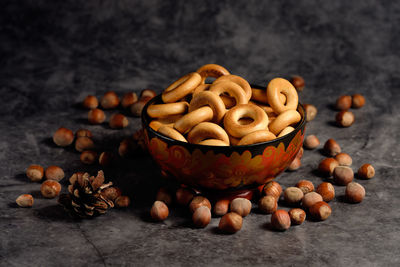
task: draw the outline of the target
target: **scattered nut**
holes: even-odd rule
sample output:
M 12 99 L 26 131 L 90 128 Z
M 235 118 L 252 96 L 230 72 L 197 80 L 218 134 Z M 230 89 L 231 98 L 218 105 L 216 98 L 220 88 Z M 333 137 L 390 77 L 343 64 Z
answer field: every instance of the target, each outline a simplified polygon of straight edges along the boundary
M 151 209 L 150 214 L 153 219 L 157 221 L 161 221 L 165 220 L 168 216 L 169 214 L 169 210 L 167 206 L 164 202 L 160 201 L 155 201 Z
M 114 91 L 107 91 L 103 96 L 100 101 L 101 106 L 105 109 L 111 109 L 116 108 L 119 104 L 119 99 L 117 95 Z
M 91 131 L 86 129 L 80 129 L 76 132 L 75 136 L 76 134 L 76 138 L 82 137 L 86 137 L 91 138 L 93 137 L 93 135 Z
M 328 139 L 325 143 L 323 148 L 325 153 L 329 156 L 334 156 L 341 152 L 341 148 L 339 144 L 333 139 Z
M 103 166 L 108 166 L 112 164 L 114 160 L 114 154 L 112 152 L 104 151 L 106 152 L 102 152 L 99 157 L 99 164 Z
M 106 118 L 105 113 L 101 110 L 97 108 L 95 109 L 93 109 L 88 112 L 88 121 L 92 124 L 100 124 L 104 122 Z
M 282 188 L 278 182 L 274 181 L 268 181 L 270 182 L 266 183 L 263 189 L 263 194 L 265 195 L 269 195 L 274 196 L 277 200 L 279 199 L 281 194 L 282 194 Z
M 304 196 L 303 191 L 297 187 L 289 187 L 285 189 L 284 194 L 284 199 L 287 204 L 292 205 L 299 204 L 303 198 Z
M 118 154 L 122 157 L 128 157 L 134 154 L 138 149 L 139 148 L 137 142 L 136 142 L 131 138 L 125 138 L 120 144 L 118 150 Z
M 294 208 L 290 210 L 289 210 L 288 214 L 289 214 L 291 220 L 291 224 L 299 225 L 303 223 L 306 217 L 306 215 L 305 211 L 299 208 Z
M 189 204 L 194 197 L 194 193 L 190 190 L 186 188 L 180 187 L 176 192 L 176 200 L 179 205 L 185 206 L 189 205 Z
M 87 95 L 89 96 L 86 96 L 83 102 L 83 107 L 87 109 L 93 109 L 97 108 L 99 103 L 98 104 L 98 100 L 97 97 L 92 95 Z
M 124 108 L 127 108 L 133 104 L 138 101 L 138 97 L 136 93 L 134 92 L 129 92 L 131 93 L 126 93 L 123 97 L 121 102 L 121 106 Z
M 288 229 L 291 225 L 291 219 L 287 211 L 283 210 L 278 210 L 274 212 L 271 217 L 271 224 L 273 228 L 277 230 L 284 231 Z
M 75 144 L 75 148 L 78 152 L 82 152 L 86 150 L 93 150 L 94 148 L 94 143 L 91 138 L 85 137 L 80 137 L 76 139 Z
M 355 118 L 354 114 L 350 111 L 339 111 L 341 112 L 337 113 L 335 118 L 338 125 L 342 127 L 347 127 L 351 126 L 354 122 Z
M 136 102 L 130 106 L 130 108 L 132 115 L 137 116 L 135 117 L 140 117 L 142 112 L 143 108 L 150 99 L 151 101 L 151 98 L 149 97 L 142 97 L 144 98 L 140 98 L 139 101 Z
M 69 145 L 73 143 L 74 137 L 74 133 L 70 130 L 66 128 L 62 127 L 61 127 L 54 133 L 53 138 L 54 143 L 58 146 L 64 147 Z
M 61 188 L 61 184 L 54 180 L 47 180 L 43 182 L 40 189 L 42 195 L 46 198 L 53 198 L 59 195 Z
M 127 127 L 129 123 L 128 119 L 122 114 L 113 114 L 110 119 L 109 124 L 110 128 L 115 129 L 119 129 Z
M 161 201 L 163 201 L 166 205 L 170 205 L 172 202 L 172 197 L 171 195 L 166 188 L 163 187 L 159 189 L 156 195 L 156 200 Z
M 310 192 L 314 191 L 314 186 L 312 182 L 308 180 L 301 180 L 296 184 L 296 188 L 297 187 L 304 193 L 302 194 L 306 194 Z
M 342 153 L 337 154 L 334 158 L 338 161 L 339 165 L 344 166 L 351 166 L 352 164 L 352 158 L 346 153 L 340 152 Z
M 238 214 L 242 217 L 244 217 L 248 215 L 251 211 L 252 205 L 251 201 L 245 198 L 236 198 L 232 200 L 230 204 L 230 208 L 231 212 L 234 212 Z
M 242 228 L 243 220 L 241 216 L 234 212 L 230 212 L 226 214 L 220 219 L 220 221 L 218 227 L 220 230 L 226 233 L 235 233 L 241 229 Z
M 190 208 L 191 213 L 194 213 L 196 209 L 197 209 L 202 206 L 206 206 L 210 211 L 211 209 L 211 205 L 210 201 L 206 198 L 202 196 L 195 196 L 192 200 L 189 205 L 189 210 Z
M 311 150 L 317 148 L 320 144 L 320 142 L 318 138 L 314 135 L 308 135 L 305 139 L 303 145 L 305 148 Z
M 310 104 L 304 104 L 303 106 L 305 110 L 306 114 L 306 121 L 311 121 L 316 117 L 317 113 L 317 109 L 314 105 Z
M 90 165 L 95 163 L 97 159 L 97 153 L 94 151 L 88 150 L 86 150 L 81 153 L 80 158 L 81 162 L 84 164 Z
M 274 196 L 268 195 L 267 196 L 263 196 L 259 201 L 258 206 L 261 211 L 267 214 L 271 214 L 276 211 L 278 206 L 277 204 L 277 200 Z
M 314 205 L 310 207 L 309 211 L 311 215 L 314 219 L 322 221 L 325 220 L 331 215 L 332 211 L 332 210 L 328 203 L 324 202 L 325 201 L 321 201 L 314 204 Z
M 323 182 L 317 187 L 316 192 L 322 196 L 323 200 L 323 201 L 328 202 L 332 200 L 335 196 L 335 190 L 332 184 L 328 182 Z
M 346 199 L 351 203 L 358 203 L 362 202 L 364 198 L 366 193 L 364 187 L 360 184 L 355 182 L 351 182 L 346 186 L 345 195 Z
M 290 171 L 294 171 L 298 170 L 301 166 L 301 160 L 297 158 L 295 158 L 290 164 L 288 167 L 289 172 Z
M 210 209 L 206 206 L 200 206 L 193 212 L 192 219 L 193 222 L 196 227 L 203 228 L 207 226 L 210 223 L 211 219 L 211 213 Z
M 122 194 L 121 190 L 117 187 L 109 187 L 101 191 L 101 195 L 110 200 L 114 202 L 115 202 L 117 198 L 121 196 Z
M 370 179 L 374 177 L 375 175 L 375 171 L 374 167 L 370 164 L 365 164 L 361 166 L 358 171 L 357 176 L 362 179 Z
M 32 207 L 33 205 L 34 200 L 32 196 L 33 195 L 27 194 L 23 194 L 19 196 L 18 197 L 16 200 L 17 205 L 20 207 Z
M 335 184 L 344 186 L 345 185 L 346 185 L 353 181 L 354 175 L 353 171 L 350 167 L 346 166 L 339 166 L 334 169 L 333 176 Z
M 49 166 L 45 171 L 45 176 L 47 180 L 52 180 L 59 181 L 63 179 L 65 175 L 63 169 L 57 166 Z
M 130 204 L 130 198 L 127 196 L 120 196 L 116 198 L 114 202 L 115 202 L 115 206 L 121 208 L 125 208 L 129 206 Z
M 314 205 L 314 204 L 318 202 L 323 201 L 323 199 L 321 195 L 319 193 L 315 192 L 311 192 L 306 194 L 305 194 L 302 201 L 302 206 L 307 209 Z
M 354 94 L 352 97 L 352 107 L 357 109 L 363 107 L 365 104 L 365 98 L 360 94 Z
M 292 76 L 291 80 L 290 81 L 292 84 L 296 89 L 296 90 L 300 92 L 303 91 L 305 84 L 305 83 L 304 79 L 300 76 Z
M 44 175 L 44 170 L 42 166 L 38 165 L 30 165 L 26 171 L 26 175 L 31 181 L 36 182 L 42 180 L 42 179 Z
M 156 96 L 157 95 L 155 91 L 150 89 L 146 89 L 142 90 L 140 94 L 140 98 L 150 98 L 150 99 Z
M 222 216 L 226 214 L 228 212 L 230 201 L 226 199 L 223 199 L 216 202 L 213 208 L 213 213 L 217 216 Z
M 341 95 L 336 101 L 336 102 L 335 106 L 337 110 L 346 110 L 350 109 L 350 108 L 352 104 L 352 97 L 348 95 Z
M 325 158 L 319 163 L 318 170 L 321 175 L 329 177 L 332 176 L 334 169 L 340 164 L 333 158 Z

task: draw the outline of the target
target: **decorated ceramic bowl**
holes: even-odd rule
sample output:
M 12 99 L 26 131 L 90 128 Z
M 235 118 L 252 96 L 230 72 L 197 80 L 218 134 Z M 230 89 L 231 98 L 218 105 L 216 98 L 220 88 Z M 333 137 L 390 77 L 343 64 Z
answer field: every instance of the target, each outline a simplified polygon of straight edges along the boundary
M 299 103 L 298 110 L 302 117 L 301 121 L 296 125 L 295 130 L 286 135 L 271 141 L 249 145 L 241 146 L 212 146 L 193 144 L 178 141 L 165 136 L 155 131 L 148 126 L 151 119 L 147 114 L 148 105 L 162 103 L 160 94 L 147 103 L 142 112 L 142 121 L 146 144 L 149 152 L 152 157 L 159 166 L 163 172 L 171 176 L 179 182 L 199 190 L 236 191 L 253 189 L 275 178 L 289 166 L 302 146 L 305 130 L 306 119 L 303 106 Z

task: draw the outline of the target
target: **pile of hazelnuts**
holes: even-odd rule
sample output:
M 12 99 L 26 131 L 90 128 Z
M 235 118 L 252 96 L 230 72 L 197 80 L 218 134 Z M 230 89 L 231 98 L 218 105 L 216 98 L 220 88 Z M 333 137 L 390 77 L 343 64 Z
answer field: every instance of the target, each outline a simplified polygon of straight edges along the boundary
M 357 109 L 362 108 L 365 104 L 365 97 L 360 94 L 353 94 L 352 96 L 348 95 L 343 95 L 339 97 L 336 101 L 335 105 L 335 109 L 339 110 L 335 117 L 336 122 L 338 126 L 344 127 L 348 127 L 352 125 L 355 121 L 355 117 L 353 112 L 349 111 L 350 108 Z

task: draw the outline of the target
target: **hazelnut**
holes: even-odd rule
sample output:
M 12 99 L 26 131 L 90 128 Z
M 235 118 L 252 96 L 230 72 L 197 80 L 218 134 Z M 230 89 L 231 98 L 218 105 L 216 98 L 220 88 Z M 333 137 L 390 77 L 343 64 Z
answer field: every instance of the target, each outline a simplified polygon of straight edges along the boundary
M 18 197 L 16 200 L 17 205 L 20 207 L 32 207 L 33 205 L 34 200 L 32 196 L 33 195 L 27 194 L 23 194 L 19 196 Z
M 117 95 L 114 91 L 107 91 L 102 97 L 100 101 L 101 106 L 105 109 L 111 109 L 116 108 L 119 104 L 119 99 Z
M 49 166 L 45 171 L 45 176 L 47 180 L 52 180 L 59 181 L 63 179 L 65 175 L 63 169 L 57 166 Z
M 118 129 L 127 127 L 129 123 L 128 119 L 122 114 L 114 114 L 110 117 L 109 126 L 113 129 Z
M 333 174 L 334 181 L 337 185 L 341 185 L 343 186 L 353 181 L 354 175 L 353 171 L 350 167 L 346 166 L 339 166 L 335 168 Z
M 123 108 L 127 108 L 133 104 L 134 103 L 138 101 L 138 97 L 136 93 L 134 92 L 129 92 L 131 93 L 126 93 L 123 97 L 121 101 L 121 105 Z
M 316 192 L 312 192 L 305 194 L 302 201 L 302 206 L 307 209 L 311 207 L 313 205 L 318 202 L 323 201 L 323 199 L 321 195 Z
M 59 195 L 61 188 L 61 184 L 54 180 L 47 180 L 43 182 L 40 189 L 42 195 L 46 198 L 53 198 Z
M 118 154 L 122 157 L 127 157 L 133 155 L 136 150 L 137 152 L 138 146 L 139 145 L 135 142 L 134 142 L 132 138 L 125 138 L 120 144 L 118 150 Z
M 61 127 L 54 133 L 53 138 L 54 143 L 58 146 L 64 147 L 69 145 L 73 143 L 74 137 L 74 133 L 70 130 L 66 128 L 62 127 Z
M 263 189 L 263 194 L 265 195 L 269 195 L 274 196 L 277 200 L 279 199 L 281 194 L 282 194 L 282 188 L 278 182 L 274 181 L 268 181 L 270 182 L 266 183 Z
M 115 202 L 115 206 L 121 208 L 125 208 L 129 206 L 130 204 L 130 198 L 127 196 L 120 196 L 116 198 L 114 202 Z
M 217 216 L 222 216 L 226 214 L 228 212 L 230 201 L 226 199 L 223 199 L 216 202 L 213 208 L 213 213 Z
M 339 165 L 344 166 L 351 166 L 352 164 L 352 158 L 346 153 L 340 152 L 342 153 L 337 154 L 334 158 L 338 161 Z
M 42 166 L 38 165 L 30 165 L 26 171 L 26 175 L 31 181 L 36 182 L 42 180 L 44 174 L 44 170 Z
M 92 124 L 100 124 L 104 122 L 106 118 L 105 114 L 101 109 L 95 108 L 97 109 L 93 109 L 88 112 L 88 121 Z
M 301 180 L 296 184 L 296 188 L 297 187 L 304 193 L 302 194 L 306 194 L 310 192 L 314 191 L 314 186 L 312 182 L 308 180 Z
M 170 205 L 172 202 L 172 197 L 171 195 L 166 188 L 163 187 L 159 189 L 156 195 L 156 200 L 161 201 L 163 201 L 166 205 Z
M 192 219 L 193 222 L 196 227 L 203 228 L 207 226 L 210 223 L 211 219 L 211 213 L 210 209 L 206 206 L 200 206 L 193 212 Z
M 314 135 L 308 135 L 305 139 L 303 144 L 304 148 L 311 150 L 317 148 L 320 144 L 320 142 L 318 138 Z
M 357 176 L 362 179 L 369 179 L 373 178 L 375 174 L 375 170 L 373 166 L 370 164 L 363 164 L 359 169 L 357 173 Z
M 325 153 L 329 156 L 334 156 L 341 152 L 341 148 L 339 144 L 333 139 L 328 139 L 325 143 L 323 148 Z
M 314 219 L 322 221 L 325 220 L 331 215 L 332 211 L 332 210 L 328 203 L 324 202 L 325 201 L 321 201 L 314 204 L 314 205 L 310 207 L 309 211 L 311 215 Z
M 85 137 L 80 137 L 76 139 L 75 144 L 75 148 L 78 152 L 82 152 L 86 150 L 90 150 L 94 149 L 94 143 L 91 138 Z
M 354 122 L 355 118 L 353 113 L 350 111 L 339 111 L 341 112 L 337 113 L 335 118 L 336 120 L 337 125 L 338 125 L 342 127 L 347 127 L 351 126 Z
M 360 184 L 355 182 L 351 182 L 346 186 L 345 195 L 346 199 L 351 203 L 358 203 L 362 202 L 364 198 L 366 193 L 364 187 Z
M 232 200 L 230 204 L 230 211 L 238 214 L 242 217 L 244 217 L 248 215 L 251 212 L 252 204 L 249 199 L 243 198 L 236 198 Z
M 271 224 L 273 228 L 277 230 L 284 231 L 288 229 L 291 225 L 291 219 L 287 211 L 283 210 L 278 210 L 274 212 L 271 217 Z
M 150 89 L 146 89 L 142 90 L 140 94 L 140 98 L 150 98 L 150 99 L 156 96 L 157 95 L 155 91 Z
M 80 129 L 76 132 L 75 136 L 76 134 L 76 138 L 82 137 L 86 137 L 91 138 L 93 137 L 93 135 L 91 131 L 86 129 Z
M 94 151 L 88 150 L 86 150 L 81 153 L 80 158 L 81 162 L 84 164 L 90 165 L 95 163 L 97 158 L 97 153 Z
M 122 194 L 121 190 L 117 187 L 109 187 L 101 191 L 101 195 L 106 198 L 114 202 L 115 202 L 117 198 L 121 196 Z
M 277 204 L 277 200 L 274 196 L 268 195 L 267 196 L 263 196 L 259 201 L 258 206 L 261 211 L 267 214 L 271 214 L 276 211 L 278 206 Z
M 302 190 L 297 187 L 289 187 L 285 189 L 284 194 L 284 199 L 287 204 L 292 205 L 298 204 L 303 199 L 304 195 Z
M 297 159 L 301 160 L 302 157 L 304 152 L 304 149 L 301 147 L 298 151 L 295 157 Z
M 352 97 L 352 107 L 357 109 L 360 108 L 365 105 L 365 98 L 360 94 L 354 94 Z
M 294 171 L 298 170 L 301 166 L 301 160 L 297 158 L 295 158 L 290 164 L 288 167 L 289 172 L 290 171 Z
M 336 101 L 335 108 L 338 110 L 346 110 L 350 109 L 350 108 L 352 104 L 352 97 L 348 95 L 341 95 Z
M 242 227 L 243 222 L 243 218 L 241 216 L 234 212 L 230 212 L 226 214 L 220 219 L 220 221 L 218 227 L 220 230 L 226 233 L 235 233 L 241 229 Z
M 328 182 L 323 182 L 317 187 L 316 192 L 322 196 L 323 200 L 323 201 L 328 202 L 332 200 L 335 196 L 335 190 L 332 184 Z
M 176 200 L 179 205 L 185 206 L 189 205 L 189 204 L 194 197 L 194 193 L 190 190 L 186 188 L 180 187 L 176 192 Z
M 108 166 L 112 164 L 114 160 L 114 154 L 112 152 L 104 151 L 106 152 L 102 152 L 99 157 L 99 164 L 103 166 Z
M 189 210 L 190 208 L 191 213 L 194 213 L 196 209 L 197 209 L 202 206 L 206 206 L 210 211 L 211 209 L 211 205 L 210 201 L 206 198 L 202 196 L 195 196 L 192 200 L 189 205 Z
M 317 109 L 314 105 L 310 104 L 304 104 L 303 106 L 305 110 L 306 114 L 306 121 L 311 121 L 316 117 L 317 113 Z
M 334 158 L 325 158 L 319 163 L 318 170 L 321 175 L 329 177 L 333 174 L 334 168 L 335 168 L 340 165 L 338 163 Z
M 140 117 L 142 112 L 143 108 L 151 98 L 149 97 L 142 97 L 144 98 L 140 98 L 139 101 L 136 102 L 130 106 L 130 108 L 132 115 L 137 116 L 135 117 Z
M 87 109 L 93 109 L 97 108 L 99 103 L 98 104 L 98 100 L 97 97 L 92 95 L 87 95 L 89 96 L 86 96 L 83 102 L 83 107 Z
M 164 202 L 160 201 L 155 201 L 151 209 L 150 214 L 153 219 L 157 221 L 161 221 L 165 220 L 168 216 L 169 214 L 169 210 L 167 206 Z
M 288 214 L 289 214 L 291 220 L 291 224 L 299 225 L 303 223 L 306 217 L 306 215 L 305 211 L 299 208 L 294 208 L 290 210 L 289 210 Z
M 296 89 L 296 90 L 300 92 L 303 91 L 305 84 L 305 83 L 304 79 L 300 76 L 292 76 L 291 80 L 290 81 L 292 84 Z

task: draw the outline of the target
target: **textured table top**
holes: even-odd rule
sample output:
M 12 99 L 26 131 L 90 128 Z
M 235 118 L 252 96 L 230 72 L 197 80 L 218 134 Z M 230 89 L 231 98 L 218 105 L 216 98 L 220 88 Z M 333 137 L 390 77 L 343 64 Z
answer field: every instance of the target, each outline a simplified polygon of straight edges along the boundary
M 400 22 L 400 5 L 398 1 L 335 1 L 322 4 L 317 1 L 237 1 L 175 1 L 91 1 L 71 3 L 55 1 L 3 2 L 0 19 L 0 50 L 1 54 L 0 83 L 1 100 L 0 119 L 0 266 L 80 266 L 123 265 L 146 266 L 170 265 L 217 266 L 237 265 L 390 266 L 400 265 L 400 182 L 399 177 L 400 105 L 400 36 L 397 26 Z M 94 132 L 94 141 L 105 149 L 113 150 L 121 140 L 141 127 L 139 118 L 129 117 L 129 126 L 123 130 L 112 130 L 106 125 L 95 126 L 86 124 L 86 111 L 79 108 L 79 104 L 88 93 L 100 96 L 108 90 L 115 90 L 118 94 L 150 88 L 160 92 L 172 81 L 206 63 L 217 63 L 257 84 L 266 85 L 272 77 L 300 74 L 306 79 L 306 88 L 300 95 L 301 102 L 314 104 L 318 109 L 318 117 L 307 125 L 307 134 L 316 134 L 322 143 L 333 137 L 353 159 L 353 171 L 366 162 L 374 164 L 376 175 L 372 180 L 358 180 L 368 191 L 362 204 L 352 205 L 343 201 L 344 187 L 335 186 L 337 198 L 331 202 L 333 215 L 324 222 L 308 221 L 283 233 L 269 230 L 270 215 L 259 214 L 256 208 L 245 218 L 242 230 L 233 235 L 220 235 L 216 229 L 219 219 L 214 217 L 206 229 L 194 229 L 186 211 L 178 208 L 172 210 L 169 218 L 161 224 L 149 220 L 149 210 L 158 188 L 168 182 L 159 177 L 159 171 L 147 156 L 121 160 L 117 168 L 105 169 L 106 177 L 122 188 L 132 199 L 133 205 L 127 209 L 113 209 L 105 215 L 92 220 L 75 221 L 68 217 L 55 199 L 48 200 L 40 197 L 40 183 L 30 183 L 24 173 L 29 164 L 60 165 L 68 176 L 79 170 L 95 172 L 100 166 L 84 167 L 73 149 L 58 148 L 51 141 L 52 134 L 60 125 L 72 129 L 87 128 Z M 354 111 L 356 120 L 353 126 L 343 129 L 335 126 L 332 106 L 339 95 L 361 93 L 366 97 L 366 106 Z M 305 151 L 301 168 L 296 172 L 285 172 L 277 179 L 284 187 L 293 186 L 299 179 L 308 179 L 318 184 L 323 180 L 314 173 L 323 156 L 319 150 Z M 31 209 L 17 208 L 15 198 L 22 193 L 31 193 L 36 199 Z

